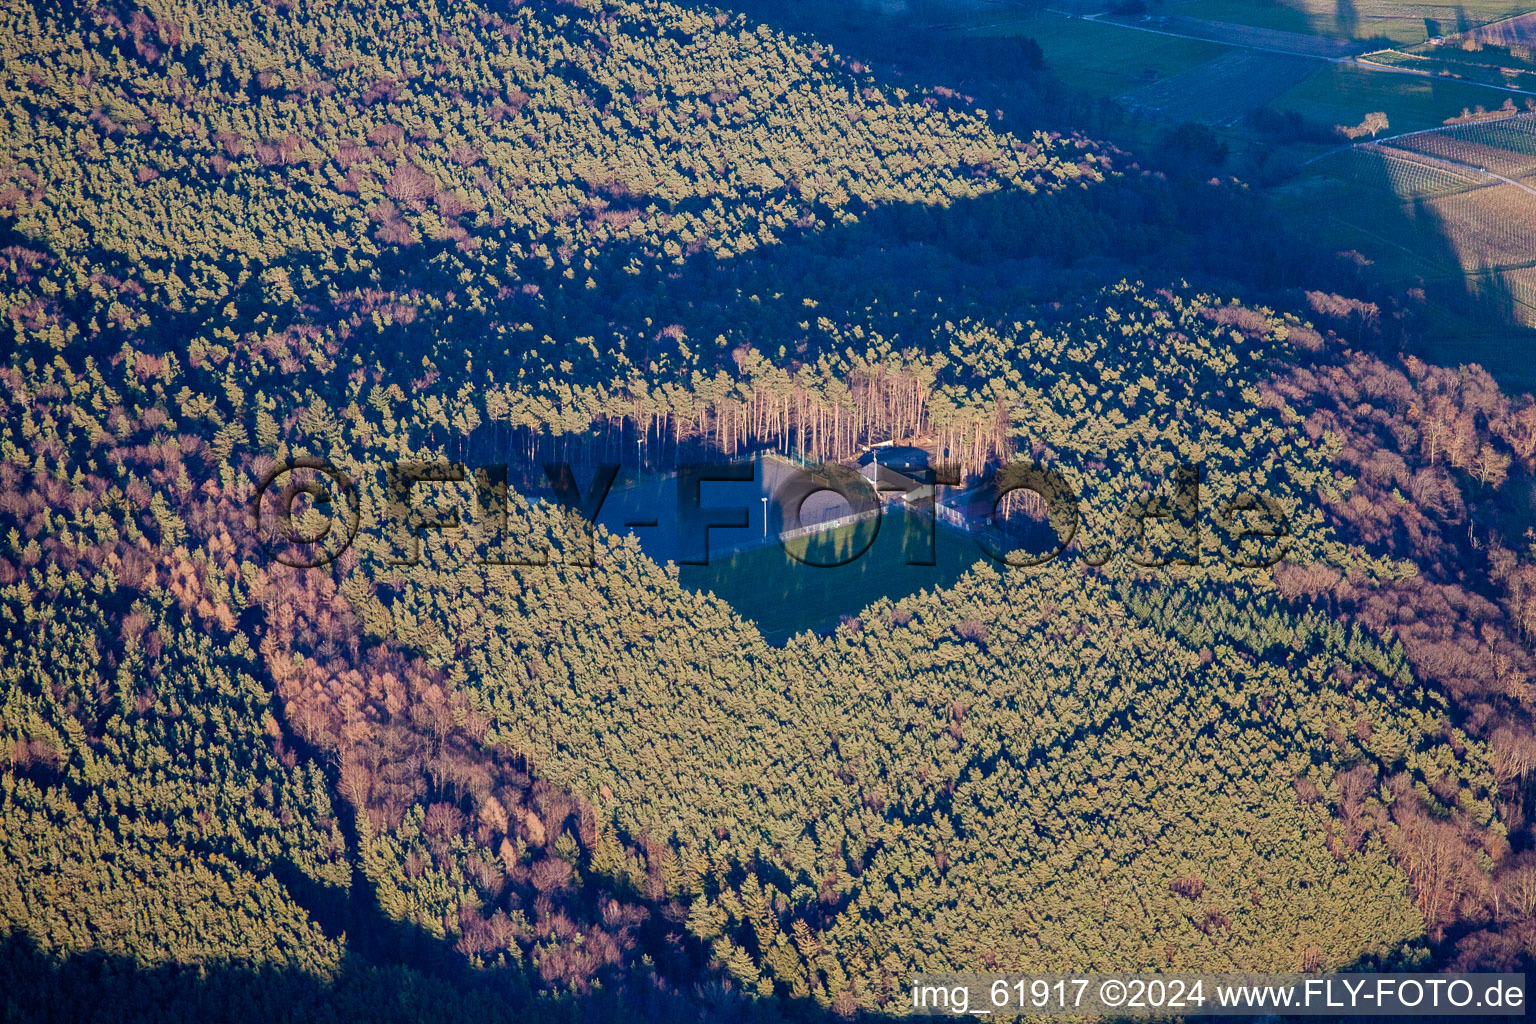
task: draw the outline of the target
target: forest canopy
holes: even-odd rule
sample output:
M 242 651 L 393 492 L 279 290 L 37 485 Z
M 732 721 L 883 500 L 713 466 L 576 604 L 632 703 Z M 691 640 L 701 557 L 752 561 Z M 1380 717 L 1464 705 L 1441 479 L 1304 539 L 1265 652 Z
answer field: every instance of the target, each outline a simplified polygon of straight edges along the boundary
M 824 44 L 715 8 L 664 3 L 65 3 L 0 0 L 0 403 L 0 967 L 7 1013 L 28 1019 L 210 1014 L 428 1018 L 516 1012 L 530 1019 L 818 1019 L 896 1012 L 914 970 L 1306 970 L 1512 966 L 1528 961 L 1536 928 L 1530 802 L 1536 561 L 1515 508 L 1536 459 L 1536 405 L 1472 367 L 1430 367 L 1385 345 L 1379 307 L 1332 291 L 1299 292 L 1289 308 L 1171 268 L 1192 238 L 1170 180 L 1088 136 L 1022 129 L 946 86 L 897 84 Z M 839 627 L 775 643 L 715 595 L 690 591 L 631 536 L 599 531 L 594 566 L 562 557 L 579 535 L 531 483 L 544 461 L 623 462 L 651 471 L 765 451 L 835 461 L 889 438 L 918 439 L 970 478 L 1012 462 L 1056 465 L 1082 497 L 1083 527 L 1062 560 L 1027 572 L 979 563 L 954 586 L 850 608 Z M 556 553 L 548 567 L 481 565 L 474 530 L 432 531 L 416 565 L 393 559 L 387 532 L 370 528 L 328 565 L 298 569 L 270 558 L 248 514 L 260 480 L 298 459 L 323 459 L 358 482 L 365 525 L 386 515 L 385 466 L 519 464 L 503 491 L 506 536 Z M 1284 563 L 1245 569 L 1222 559 L 1223 531 L 1202 533 L 1192 565 L 1153 568 L 1093 554 L 1116 545 L 1124 511 L 1157 499 L 1179 466 L 1196 464 L 1209 508 L 1260 492 L 1283 506 L 1294 540 Z M 422 513 L 476 509 L 473 473 L 417 495 Z

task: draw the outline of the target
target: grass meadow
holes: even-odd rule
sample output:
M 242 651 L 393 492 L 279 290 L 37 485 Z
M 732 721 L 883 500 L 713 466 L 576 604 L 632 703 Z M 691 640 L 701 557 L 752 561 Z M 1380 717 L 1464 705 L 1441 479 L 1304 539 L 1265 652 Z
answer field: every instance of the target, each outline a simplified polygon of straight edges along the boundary
M 1385 0 L 1265 0 L 1189 0 L 1183 3 L 1171 2 L 1166 5 L 1169 12 L 1186 16 L 1345 39 L 1385 39 L 1408 46 L 1426 41 L 1427 35 L 1426 21 L 1436 23 L 1445 36 L 1528 11 L 1530 5 L 1513 0 L 1468 0 L 1464 2 L 1430 2 L 1408 3 Z
M 1037 40 L 1052 72 L 1069 84 L 1099 97 L 1119 96 L 1155 80 L 1179 75 L 1232 51 L 1229 47 L 1216 43 L 1162 36 L 1112 24 L 1055 16 L 980 25 L 972 31 L 983 35 L 1027 35 Z

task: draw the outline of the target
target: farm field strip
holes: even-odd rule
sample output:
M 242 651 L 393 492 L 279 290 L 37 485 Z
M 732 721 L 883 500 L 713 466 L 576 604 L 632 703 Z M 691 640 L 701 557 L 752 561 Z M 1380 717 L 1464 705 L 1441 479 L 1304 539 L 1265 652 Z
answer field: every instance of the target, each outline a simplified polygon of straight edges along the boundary
M 1494 180 L 1511 181 L 1536 174 L 1536 114 L 1521 113 L 1494 119 L 1390 136 L 1354 147 L 1393 148 L 1469 169 Z M 1333 154 L 1324 154 L 1318 161 Z
M 1393 226 L 1362 218 L 1353 218 L 1349 210 L 1336 213 L 1335 220 L 1357 232 L 1445 271 L 1447 278 L 1460 278 L 1466 274 L 1526 267 L 1536 255 L 1531 228 L 1511 222 L 1497 206 L 1510 197 L 1498 197 L 1498 204 L 1479 197 L 1486 189 L 1403 206 L 1401 220 Z M 1536 212 L 1535 208 L 1526 210 L 1526 216 Z
M 1447 194 L 1489 184 L 1488 179 L 1426 161 L 1409 152 L 1399 151 L 1383 145 L 1369 144 L 1348 149 L 1332 155 L 1322 168 L 1333 177 L 1385 191 L 1403 200 Z
M 1453 132 L 1461 129 L 1480 128 L 1485 129 L 1508 122 L 1516 122 L 1531 115 L 1521 112 L 1498 115 L 1474 122 L 1442 125 L 1430 128 L 1403 132 L 1371 140 L 1367 143 L 1357 143 L 1353 145 L 1381 145 L 1422 135 Z M 1516 126 L 1515 131 L 1526 130 Z
M 1047 15 L 1034 22 L 1020 21 L 1017 26 L 991 25 L 972 27 L 972 33 L 994 35 L 1025 34 L 1036 39 L 1052 72 L 1069 84 L 1097 96 L 1111 97 L 1132 91 L 1152 81 L 1173 77 L 1233 51 L 1215 43 L 1138 32 L 1109 22 Z
M 1244 49 L 1229 53 L 1176 76 L 1144 86 L 1121 96 L 1121 101 L 1136 109 L 1175 121 L 1193 121 L 1214 126 L 1230 125 L 1266 105 L 1316 72 L 1318 66 L 1308 58 L 1284 56 Z
M 1519 15 L 1479 27 L 1472 31 L 1460 34 L 1460 38 L 1469 38 L 1485 45 L 1509 46 L 1514 45 L 1536 45 L 1536 11 Z
M 1519 0 L 1474 0 L 1464 3 L 1437 2 L 1403 3 L 1392 0 L 1357 0 L 1344 6 L 1334 0 L 1176 0 L 1168 5 L 1188 16 L 1346 39 L 1391 39 L 1394 43 L 1411 45 L 1425 40 L 1431 22 L 1442 35 L 1478 30 L 1522 13 L 1530 8 Z
M 1365 46 L 1341 40 L 1238 24 L 1168 16 L 1144 16 L 1092 15 L 1084 19 L 1174 38 L 1214 42 L 1260 52 L 1325 61 L 1337 66 L 1345 66 L 1380 75 L 1395 75 L 1437 82 L 1452 81 L 1473 92 L 1488 90 L 1529 97 L 1536 96 L 1536 90 L 1474 79 L 1439 75 L 1431 71 L 1363 59 L 1358 54 Z M 1479 105 L 1476 100 L 1465 105 L 1467 109 Z
M 1358 48 L 1346 42 L 1300 33 L 1238 24 L 1175 16 L 1140 17 L 1111 15 L 1095 15 L 1088 19 L 1181 38 L 1197 39 L 1237 46 L 1247 49 L 1324 60 L 1348 59 Z
M 1536 326 L 1536 266 L 1503 272 L 1501 276 L 1511 298 L 1522 307 L 1519 311 L 1527 325 Z
M 1376 242 L 1368 251 L 1374 260 L 1398 264 L 1404 278 L 1437 276 L 1425 273 L 1428 266 L 1442 269 L 1445 276 L 1460 279 L 1468 273 L 1486 273 L 1536 265 L 1536 195 L 1517 183 L 1491 182 L 1458 176 L 1455 169 L 1425 165 L 1417 154 L 1362 148 L 1338 155 L 1324 166 L 1325 173 L 1337 183 L 1307 198 L 1298 196 L 1286 207 L 1326 234 L 1337 234 L 1345 226 Z M 1423 261 L 1427 267 L 1413 268 L 1404 258 Z
M 1491 173 L 1506 178 L 1521 178 L 1536 171 L 1536 153 L 1528 146 L 1527 151 L 1496 145 L 1447 132 L 1415 135 L 1396 141 L 1394 146 Z
M 1536 194 L 1513 184 L 1503 184 L 1430 200 L 1425 205 L 1439 218 L 1443 234 L 1452 244 L 1463 268 L 1482 269 L 1529 265 L 1536 260 Z
M 1471 54 L 1451 45 L 1428 48 L 1416 48 L 1418 52 L 1407 52 L 1395 49 L 1379 50 L 1363 54 L 1358 59 L 1359 63 L 1396 69 L 1415 74 L 1429 74 L 1497 88 L 1536 92 L 1536 66 L 1504 50 L 1480 50 Z
M 1368 52 L 1360 55 L 1360 60 L 1385 66 L 1413 68 L 1427 68 L 1436 63 L 1429 57 L 1393 49 L 1387 49 Z

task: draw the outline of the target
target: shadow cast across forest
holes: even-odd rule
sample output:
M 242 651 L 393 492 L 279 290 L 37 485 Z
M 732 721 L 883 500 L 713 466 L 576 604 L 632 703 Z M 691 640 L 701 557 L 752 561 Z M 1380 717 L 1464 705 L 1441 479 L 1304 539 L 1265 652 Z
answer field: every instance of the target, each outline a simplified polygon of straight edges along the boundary
M 1111 158 L 1114 172 L 1097 181 L 1088 172 L 1061 185 L 1007 188 L 960 200 L 847 205 L 836 212 L 818 206 L 814 221 L 787 227 L 774 239 L 743 253 L 720 256 L 701 244 L 677 262 L 658 262 L 643 242 L 613 242 L 575 258 L 579 272 L 567 278 L 564 265 L 519 267 L 529 287 L 482 313 L 456 310 L 451 338 L 478 359 L 498 360 L 491 341 L 501 323 L 523 323 L 525 338 L 551 341 L 541 358 L 562 381 L 595 383 L 611 376 L 610 339 L 620 339 L 629 365 L 650 369 L 657 381 L 735 367 L 735 356 L 748 346 L 790 372 L 882 337 L 893 351 L 932 350 L 940 324 L 967 322 L 1002 328 L 1030 320 L 1042 326 L 1078 314 L 1073 306 L 1121 280 L 1141 281 L 1150 288 L 1191 286 L 1251 303 L 1302 309 L 1307 288 L 1345 287 L 1348 270 L 1329 271 L 1327 254 L 1288 233 L 1269 209 L 1242 188 L 1144 172 L 1122 155 Z M 420 296 L 458 288 L 450 263 L 434 257 L 448 247 L 422 242 L 384 252 L 373 279 L 358 286 Z M 420 324 L 389 326 L 369 352 L 403 388 L 421 373 Z M 634 457 L 634 435 L 617 438 L 611 451 L 570 451 L 580 435 L 564 424 L 562 445 L 526 457 L 623 462 Z M 502 424 L 484 423 L 449 456 L 496 461 L 514 448 Z M 708 205 L 708 199 L 673 204 L 598 187 L 610 211 L 656 205 L 673 214 Z M 253 287 L 239 300 L 253 316 L 263 296 Z M 310 301 L 321 310 L 333 300 L 318 292 Z M 1068 163 L 1087 153 L 1064 149 Z
M 725 368 L 749 345 L 789 373 L 879 336 L 896 350 L 945 351 L 942 324 L 968 321 L 1006 331 L 1017 321 L 1033 321 L 1048 330 L 1053 318 L 1079 315 L 1075 305 L 1123 278 L 1159 288 L 1186 282 L 1199 289 L 1308 315 L 1358 348 L 1392 348 L 1404 341 L 1390 311 L 1371 301 L 1333 298 L 1368 293 L 1369 277 L 1357 262 L 1328 251 L 1284 222 L 1262 196 L 1192 165 L 1181 172 L 1149 171 L 1131 154 L 1108 150 L 1114 173 L 1029 188 L 1002 188 L 968 199 L 849 204 L 837 212 L 811 203 L 814 215 L 743 252 L 721 256 L 700 243 L 677 262 L 658 261 L 643 241 L 612 242 L 575 257 L 576 274 L 532 263 L 518 269 L 532 288 L 480 314 L 457 309 L 451 330 L 478 362 L 499 356 L 489 343 L 500 320 L 527 324 L 526 337 L 553 340 L 544 360 L 552 377 L 580 384 L 609 380 L 608 339 L 620 338 L 632 366 L 651 367 L 657 381 Z M 584 487 L 596 462 L 639 463 L 649 470 L 723 457 L 704 442 L 639 436 L 632 424 L 532 433 L 489 420 L 467 434 L 429 438 L 469 465 L 508 465 L 518 491 L 551 499 L 541 464 L 547 460 L 571 462 Z M 385 249 L 376 279 L 358 286 L 428 295 L 458 288 L 445 244 L 423 241 Z M 422 371 L 418 328 L 400 325 L 375 341 L 373 354 L 403 388 Z M 657 206 L 669 213 L 701 213 L 711 200 L 697 197 L 670 203 L 610 181 L 590 184 L 607 212 L 622 214 Z M 1443 282 L 1437 301 L 1475 303 L 1474 319 L 1502 323 L 1513 300 L 1508 294 L 1458 278 Z M 937 86 L 957 59 L 942 46 L 925 65 L 922 48 L 904 44 L 908 78 Z M 1456 259 L 1448 224 L 1436 217 L 1419 216 L 1412 231 L 1431 259 Z M 778 16 L 751 2 L 745 8 L 777 30 L 801 33 L 816 26 L 812 4 L 786 6 Z M 1069 139 L 1060 151 L 1066 160 L 1082 159 Z M 246 297 L 254 316 L 262 296 L 254 289 Z M 1003 121 L 1027 139 L 1021 117 Z M 850 83 L 869 82 L 869 75 L 848 70 Z M 1039 74 L 1019 72 L 1014 79 L 1039 83 Z M 310 301 L 321 310 L 330 299 L 317 293 Z M 787 199 L 793 185 L 764 198 Z M 1434 345 L 1408 338 L 1420 350 Z
M 580 1024 L 597 1021 L 639 1021 L 680 1024 L 720 1020 L 762 1024 L 828 1024 L 849 1019 L 804 998 L 754 998 L 722 968 L 711 965 L 701 943 L 686 931 L 673 905 L 626 891 L 620 898 L 642 910 L 624 961 L 587 976 L 575 990 L 551 982 L 529 954 L 551 951 L 543 946 L 490 960 L 467 956 L 459 943 L 387 914 L 362 864 L 357 810 L 344 800 L 337 804 L 338 823 L 346 836 L 352 875 L 348 889 L 322 884 L 287 859 L 245 871 L 270 875 L 328 939 L 342 948 L 339 966 L 323 975 L 304 967 L 307 950 L 270 945 L 264 962 L 217 961 L 144 964 L 129 956 L 93 950 L 53 956 L 27 931 L 0 932 L 0 1022 L 22 1024 L 109 1022 L 348 1022 L 517 1021 L 532 1024 Z M 586 923 L 603 919 L 603 904 L 614 905 L 614 879 L 595 875 L 560 905 Z M 330 765 L 324 766 L 331 788 L 338 784 Z M 441 790 L 430 797 L 453 801 L 453 793 Z M 293 737 L 296 749 L 322 754 Z
M 1513 294 L 1503 276 L 1467 264 L 1454 220 L 1408 201 L 1388 209 L 1374 202 L 1351 215 L 1368 217 L 1358 225 L 1391 246 L 1408 245 L 1427 271 L 1415 281 L 1382 278 L 1359 255 L 1312 237 L 1317 225 L 1278 218 L 1262 194 L 1244 187 L 1212 187 L 1210 181 L 1235 173 L 1230 161 L 1205 162 L 1201 153 L 1170 144 L 1116 156 L 1116 166 L 1134 177 L 1143 168 L 1153 177 L 1098 192 L 1118 236 L 1106 239 L 1090 210 L 1080 234 L 1065 234 L 1054 258 L 1080 267 L 1081 246 L 1108 261 L 1123 260 L 1127 274 L 1155 285 L 1180 277 L 1248 300 L 1297 309 L 1328 322 L 1331 314 L 1309 302 L 1307 293 L 1338 293 L 1360 299 L 1367 313 L 1331 322 L 1354 345 L 1373 345 L 1359 328 L 1368 326 L 1386 351 L 1405 349 L 1434 362 L 1480 361 L 1502 384 L 1521 391 L 1536 391 L 1536 381 L 1523 354 L 1536 344 L 1535 311 Z M 996 115 L 1000 129 L 1026 134 L 1035 129 L 1115 137 L 1129 114 L 1117 104 L 1064 85 L 1041 60 L 1031 36 L 1047 33 L 1061 18 L 1041 12 L 1048 0 L 1022 6 L 1018 18 L 1034 17 L 1017 35 L 997 36 L 968 32 L 954 13 L 969 5 L 932 0 L 889 11 L 881 3 L 848 4 L 819 0 L 739 0 L 728 7 L 777 30 L 831 43 L 849 59 L 917 88 L 950 87 Z M 1288 4 L 1291 23 L 1275 25 L 1304 35 L 1339 30 L 1358 36 L 1361 18 L 1354 3 L 1338 0 L 1330 26 L 1324 9 Z M 1284 164 L 1284 142 L 1267 148 L 1259 141 L 1245 157 L 1245 167 L 1264 179 L 1273 158 Z M 1466 12 L 1457 7 L 1455 31 L 1469 28 Z M 1137 246 L 1138 215 L 1151 238 Z M 1123 202 L 1116 190 L 1136 194 L 1139 204 Z M 685 5 L 712 11 L 711 3 L 682 0 Z M 1168 124 L 1169 139 L 1180 137 L 1175 125 Z
M 1517 192 L 1519 186 L 1482 180 L 1470 187 L 1442 188 L 1422 194 L 1383 198 L 1379 182 L 1392 181 L 1392 161 L 1402 156 L 1374 146 L 1357 146 L 1351 155 L 1357 162 L 1356 183 L 1337 203 L 1339 219 L 1349 234 L 1372 236 L 1377 246 L 1371 254 L 1403 268 L 1391 272 L 1407 294 L 1401 350 L 1437 365 L 1479 364 L 1503 387 L 1512 392 L 1536 392 L 1536 375 L 1529 356 L 1536 348 L 1536 310 L 1517 294 L 1506 272 L 1527 265 L 1536 252 L 1522 252 L 1517 238 L 1523 216 L 1536 210 L 1536 201 Z M 1372 272 L 1364 255 L 1350 254 L 1362 266 L 1355 290 L 1368 289 Z
M 533 336 L 559 339 L 575 380 L 595 369 L 574 339 L 618 333 L 641 340 L 630 361 L 676 366 L 684 344 L 709 346 L 720 335 L 786 362 L 810 362 L 831 341 L 795 327 L 812 307 L 834 322 L 871 324 L 900 347 L 929 343 L 933 317 L 1008 323 L 1024 314 L 1038 318 L 1127 276 L 1159 287 L 1185 277 L 1197 285 L 1262 301 L 1319 285 L 1315 249 L 1289 235 L 1263 205 L 1238 188 L 1138 172 L 1123 155 L 1124 177 L 1055 192 L 1004 191 L 948 204 L 905 203 L 853 209 L 854 222 L 801 230 L 745 255 L 722 259 L 704 250 L 675 265 L 626 274 L 640 247 L 616 244 L 592 255 L 592 277 L 605 285 L 594 298 L 582 280 L 566 281 L 558 270 L 532 280 L 541 290 L 480 318 L 464 316 L 454 327 L 469 343 L 490 336 L 494 318 L 531 323 Z M 294 968 L 217 964 L 147 967 L 101 952 L 54 958 L 27 935 L 11 935 L 0 950 L 0 1003 L 7 1019 L 22 1021 L 161 1020 L 450 1020 L 515 1018 L 528 1021 L 651 1020 L 831 1021 L 846 1019 L 804 999 L 744 1000 L 739 987 L 715 971 L 685 966 L 668 975 L 676 987 L 664 987 L 646 973 L 608 975 L 589 993 L 556 998 L 538 995 L 539 982 L 521 967 L 476 969 L 451 943 L 382 914 L 370 885 L 346 895 L 279 878 L 329 934 L 349 936 L 349 954 L 332 980 Z M 376 281 L 360 277 L 357 286 L 427 292 L 451 289 L 456 283 L 431 257 L 449 247 L 424 242 L 387 253 Z M 403 325 L 376 342 L 376 355 L 403 385 L 420 372 L 422 349 Z M 488 462 L 505 456 L 510 442 L 487 423 L 455 454 Z M 264 297 L 255 282 L 238 298 L 244 314 L 260 307 Z M 614 189 L 607 198 L 617 207 L 649 201 Z M 732 349 L 711 352 L 717 365 L 727 365 Z M 313 308 L 324 309 L 330 300 L 316 293 Z M 682 336 L 655 327 L 676 324 Z
M 95 1022 L 338 1022 L 369 1021 L 373 1024 L 518 1020 L 530 1024 L 579 1024 L 602 1021 L 642 1021 L 675 1024 L 721 1021 L 824 1024 L 849 1020 L 807 1000 L 748 998 L 729 980 L 710 979 L 671 990 L 643 972 L 605 977 L 587 993 L 552 997 L 532 994 L 527 976 L 517 968 L 474 969 L 446 943 L 420 933 L 405 939 L 415 960 L 375 959 L 349 952 L 333 978 L 319 977 L 298 967 L 225 963 L 141 966 L 126 958 L 92 951 L 60 959 L 45 954 L 29 934 L 15 933 L 0 940 L 0 1019 L 18 1024 L 91 1024 Z
M 411 939 L 438 964 L 434 970 L 348 955 L 333 978 L 321 978 L 296 967 L 213 964 L 140 966 L 126 958 L 93 952 L 58 959 L 43 952 L 29 934 L 15 933 L 0 939 L 0 1019 L 17 1024 L 173 1024 L 212 1021 L 259 1024 L 281 1022 L 419 1024 L 517 1020 L 520 1024 L 585 1024 L 630 1021 L 658 1024 L 833 1024 L 909 1019 L 906 1013 L 837 1012 L 805 999 L 745 996 L 738 985 L 715 979 L 672 990 L 657 984 L 653 976 L 608 977 L 590 992 L 554 998 L 530 996 L 522 973 L 514 969 L 474 970 L 459 959 L 457 967 L 446 962 L 455 954 L 440 941 L 419 935 Z M 1335 973 L 1369 973 L 1383 969 L 1374 961 L 1359 961 Z

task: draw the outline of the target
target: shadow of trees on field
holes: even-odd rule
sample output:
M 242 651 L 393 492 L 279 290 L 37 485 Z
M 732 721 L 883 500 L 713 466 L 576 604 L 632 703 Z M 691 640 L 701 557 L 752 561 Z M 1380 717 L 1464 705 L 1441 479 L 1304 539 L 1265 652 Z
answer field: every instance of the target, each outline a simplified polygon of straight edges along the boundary
M 1417 321 L 1404 337 L 1404 350 L 1434 364 L 1451 365 L 1480 364 L 1502 385 L 1515 391 L 1536 392 L 1536 368 L 1530 357 L 1536 350 L 1536 331 L 1530 326 L 1535 312 L 1518 298 L 1503 270 L 1521 264 L 1520 252 L 1489 247 L 1482 237 L 1500 219 L 1518 226 L 1523 217 L 1536 215 L 1536 200 L 1514 193 L 1514 185 L 1482 184 L 1461 194 L 1439 193 L 1369 208 L 1379 216 L 1351 217 L 1351 222 L 1393 245 L 1409 251 L 1425 267 L 1403 283 L 1410 288 L 1408 313 Z M 1390 156 L 1368 147 L 1357 158 L 1385 164 Z M 1515 203 L 1508 212 L 1500 204 Z M 1525 259 L 1536 259 L 1535 249 Z
M 1353 38 L 1357 36 L 1360 22 L 1359 13 L 1353 0 L 1336 0 L 1334 22 L 1338 30 Z

